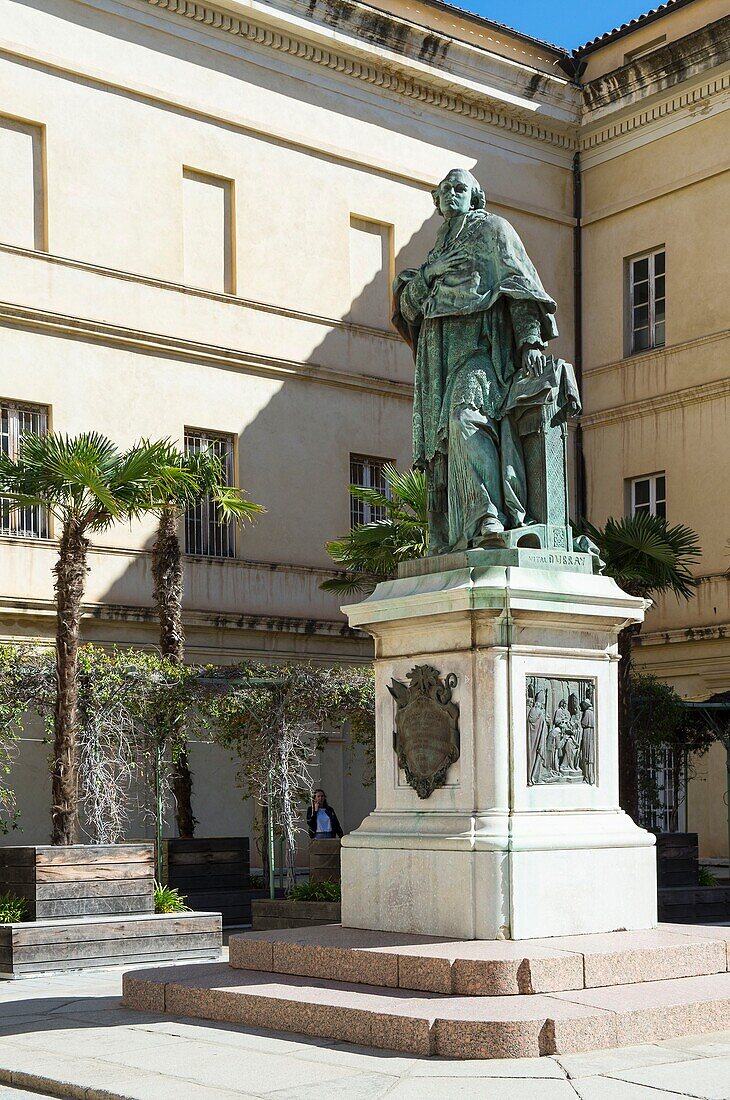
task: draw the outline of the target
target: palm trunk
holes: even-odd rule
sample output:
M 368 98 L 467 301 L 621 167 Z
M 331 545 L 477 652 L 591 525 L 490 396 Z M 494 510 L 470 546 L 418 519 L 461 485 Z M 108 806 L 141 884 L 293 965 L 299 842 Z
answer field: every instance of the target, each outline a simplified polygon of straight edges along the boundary
M 618 669 L 619 796 L 619 804 L 633 820 L 637 821 L 639 814 L 639 793 L 637 749 L 631 726 L 631 689 L 632 647 L 633 639 L 640 629 L 639 624 L 633 624 L 620 632 L 618 638 L 618 647 L 620 658 Z
M 78 789 L 77 721 L 78 685 L 77 679 L 81 608 L 87 570 L 86 558 L 89 544 L 84 535 L 84 526 L 75 519 L 66 521 L 60 542 L 58 562 L 54 568 L 57 616 L 56 643 L 56 700 L 54 718 L 54 753 L 52 773 L 52 844 L 57 845 L 72 845 L 78 840 Z
M 182 617 L 183 573 L 182 553 L 177 529 L 178 517 L 176 508 L 168 507 L 163 510 L 160 516 L 156 540 L 153 549 L 153 561 L 152 568 L 154 583 L 153 595 L 160 626 L 160 649 L 163 655 L 173 662 L 181 664 L 184 659 L 185 641 Z M 172 785 L 176 808 L 176 819 L 179 836 L 185 838 L 193 838 L 196 822 L 192 809 L 192 775 L 189 767 L 186 749 L 183 744 L 173 763 Z

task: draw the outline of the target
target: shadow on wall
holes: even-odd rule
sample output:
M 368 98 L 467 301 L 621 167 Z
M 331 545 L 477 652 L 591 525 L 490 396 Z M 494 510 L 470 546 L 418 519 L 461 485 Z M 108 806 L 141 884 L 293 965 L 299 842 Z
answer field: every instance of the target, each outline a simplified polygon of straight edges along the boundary
M 223 366 L 211 368 L 211 391 L 225 391 L 228 411 L 238 403 L 241 410 L 238 437 L 238 478 L 252 499 L 263 503 L 269 511 L 238 539 L 240 557 L 270 564 L 270 577 L 263 582 L 241 563 L 221 611 L 260 618 L 264 629 L 242 643 L 253 653 L 287 655 L 273 644 L 265 622 L 292 616 L 300 621 L 321 620 L 344 624 L 336 597 L 318 591 L 322 575 L 308 571 L 329 568 L 324 542 L 349 528 L 349 457 L 353 452 L 392 460 L 405 467 L 411 461 L 411 413 L 408 389 L 413 377 L 412 355 L 391 328 L 381 272 L 375 271 L 369 280 L 352 279 L 358 291 L 342 312 L 341 323 L 333 324 L 303 363 L 304 376 L 274 382 L 266 375 Z M 64 6 L 64 18 L 107 35 L 189 61 L 277 95 L 354 118 L 362 115 L 362 104 L 325 86 L 315 86 L 237 59 L 123 20 L 111 21 L 80 5 Z M 200 744 L 192 748 L 199 834 L 250 832 L 250 816 L 234 783 L 235 768 L 220 749 Z M 94 622 L 93 639 L 100 644 L 156 643 L 148 557 L 138 557 L 109 586 L 99 602 L 115 605 L 119 614 Z M 23 744 L 14 777 L 29 830 L 9 842 L 44 842 L 48 833 L 38 809 L 44 777 L 38 749 Z M 394 256 L 394 271 L 422 264 L 441 224 L 425 185 L 411 184 L 423 209 L 423 223 Z M 347 799 L 345 789 L 350 782 L 340 746 L 327 751 L 339 755 L 321 763 L 331 801 L 343 809 L 349 829 L 372 808 L 372 797 Z M 486 154 L 475 160 L 475 141 L 444 128 L 439 176 L 456 164 L 471 166 L 489 196 L 489 163 Z M 215 431 L 217 423 L 198 423 L 209 415 L 192 389 L 193 372 L 186 358 L 158 355 L 156 368 L 176 391 L 187 390 L 190 422 Z M 207 563 L 187 563 L 187 610 L 216 612 L 216 576 Z M 422 143 L 428 139 L 419 114 L 388 113 L 385 99 L 377 122 L 407 140 Z M 353 210 L 354 223 L 334 226 L 331 252 L 339 248 L 347 232 L 363 234 L 364 256 L 375 256 L 369 230 Z M 549 292 L 556 283 L 561 257 L 558 249 L 548 255 L 533 255 Z M 295 249 L 285 260 L 299 276 L 291 279 L 292 294 L 308 295 L 301 276 L 312 257 Z M 323 152 L 310 155 L 321 178 L 324 163 L 335 181 L 343 163 Z M 219 651 L 242 646 L 234 630 L 221 628 L 214 639 Z M 498 210 L 511 218 L 531 251 L 531 220 Z M 27 0 L 27 5 L 52 14 L 56 7 L 53 0 Z M 327 657 L 334 660 L 342 649 L 336 634 L 327 640 Z M 265 147 L 285 147 L 275 137 L 256 134 L 266 160 Z M 108 425 L 95 425 L 113 436 L 119 409 L 110 407 Z M 158 111 L 183 116 L 183 109 L 157 102 Z M 276 564 L 302 567 L 277 578 Z M 220 122 L 219 129 L 239 136 L 239 129 Z M 256 412 L 251 416 L 247 391 L 256 397 Z M 148 832 L 143 823 L 135 823 L 136 836 Z M 373 309 L 381 308 L 380 321 L 373 322 Z M 160 199 L 160 224 L 167 214 Z M 287 156 L 302 156 L 290 146 Z

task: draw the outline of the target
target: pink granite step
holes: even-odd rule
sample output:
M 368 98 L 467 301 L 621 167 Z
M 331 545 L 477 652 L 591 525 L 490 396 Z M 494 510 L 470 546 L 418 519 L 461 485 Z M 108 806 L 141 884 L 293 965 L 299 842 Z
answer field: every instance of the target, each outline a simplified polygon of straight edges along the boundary
M 729 970 L 730 928 L 664 927 L 651 930 L 526 941 L 462 941 L 344 928 L 338 924 L 318 927 L 243 934 L 230 938 L 230 965 L 235 968 L 446 994 L 482 996 L 502 996 L 543 993 L 721 973 Z
M 230 1024 L 291 1032 L 424 1055 L 460 1058 L 507 1058 L 579 1052 L 730 1027 L 730 973 L 586 990 L 524 996 L 449 996 L 432 993 L 413 994 L 402 989 L 241 970 L 219 964 L 128 972 L 124 977 L 124 1004 L 134 1009 L 221 1021 Z

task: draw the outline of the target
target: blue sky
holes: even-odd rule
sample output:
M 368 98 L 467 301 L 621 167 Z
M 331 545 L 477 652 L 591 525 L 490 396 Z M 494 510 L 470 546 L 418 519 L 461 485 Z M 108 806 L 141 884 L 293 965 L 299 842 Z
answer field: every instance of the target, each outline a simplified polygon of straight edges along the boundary
M 587 0 L 452 0 L 459 6 L 485 17 L 508 25 L 523 32 L 567 48 L 572 49 L 658 6 L 660 0 L 603 0 L 600 4 Z

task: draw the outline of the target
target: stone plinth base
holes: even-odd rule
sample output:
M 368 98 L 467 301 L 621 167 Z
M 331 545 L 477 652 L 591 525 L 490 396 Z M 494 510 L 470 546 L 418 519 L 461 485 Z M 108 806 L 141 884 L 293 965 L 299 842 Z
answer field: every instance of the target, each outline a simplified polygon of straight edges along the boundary
M 359 836 L 357 849 L 348 851 L 343 865 L 342 920 L 349 927 L 478 939 L 511 938 L 517 940 L 547 936 L 560 936 L 651 928 L 656 924 L 655 854 L 650 841 L 643 844 L 640 832 L 624 814 L 613 814 L 604 823 L 606 834 L 590 848 L 575 848 L 573 838 L 564 837 L 565 848 L 513 851 L 506 837 L 503 851 L 469 851 L 469 833 L 436 836 L 404 833 L 402 817 L 390 823 L 398 839 L 384 847 L 382 833 L 375 836 L 371 847 Z M 619 825 L 627 846 L 618 846 Z M 605 845 L 612 833 L 615 844 Z
M 376 810 L 342 842 L 342 924 L 356 928 L 475 939 L 521 939 L 652 928 L 657 922 L 654 837 L 634 824 L 618 804 L 617 639 L 620 629 L 643 618 L 644 602 L 621 591 L 612 579 L 594 574 L 590 555 L 517 547 L 466 552 L 402 565 L 398 579 L 380 584 L 369 599 L 345 609 L 351 625 L 369 631 L 376 643 Z
M 125 973 L 123 1003 L 131 1008 L 305 1034 L 416 1054 L 458 1058 L 502 1058 L 571 1053 L 647 1042 L 730 1027 L 730 928 L 667 926 L 643 932 L 525 941 L 452 941 L 330 927 L 251 934 L 230 938 L 231 964 L 148 970 Z

